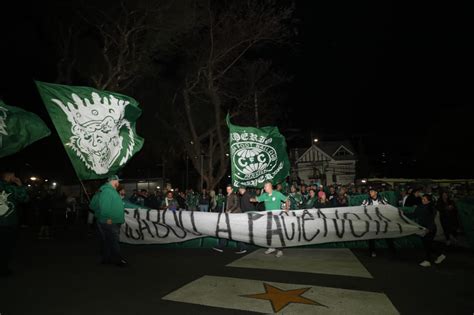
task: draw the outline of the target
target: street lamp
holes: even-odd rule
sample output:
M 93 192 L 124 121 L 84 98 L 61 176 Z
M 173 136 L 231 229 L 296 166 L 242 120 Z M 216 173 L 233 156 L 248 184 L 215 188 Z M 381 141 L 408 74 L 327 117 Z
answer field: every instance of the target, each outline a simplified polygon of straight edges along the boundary
M 33 181 L 35 181 L 39 178 L 32 176 L 34 177 L 30 177 L 30 180 Z
M 315 143 L 317 143 L 319 141 L 316 137 L 313 141 Z

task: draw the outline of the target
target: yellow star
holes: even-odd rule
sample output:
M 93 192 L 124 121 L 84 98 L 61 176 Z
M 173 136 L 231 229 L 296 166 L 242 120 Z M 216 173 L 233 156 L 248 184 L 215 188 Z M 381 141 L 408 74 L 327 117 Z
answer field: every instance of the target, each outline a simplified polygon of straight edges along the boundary
M 271 302 L 274 313 L 278 312 L 287 306 L 288 304 L 293 303 L 305 304 L 321 306 L 328 307 L 317 302 L 301 296 L 303 294 L 311 288 L 305 288 L 290 290 L 282 290 L 266 283 L 264 283 L 265 293 L 256 294 L 248 295 L 244 295 L 241 297 L 245 297 L 259 299 L 268 300 Z

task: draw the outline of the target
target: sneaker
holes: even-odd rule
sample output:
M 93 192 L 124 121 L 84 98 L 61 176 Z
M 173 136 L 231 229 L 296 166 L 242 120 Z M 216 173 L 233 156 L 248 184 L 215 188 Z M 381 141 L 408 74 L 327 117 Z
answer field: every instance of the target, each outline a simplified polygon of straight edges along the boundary
M 423 267 L 431 267 L 431 263 L 430 262 L 425 260 L 426 261 L 421 262 L 419 265 Z
M 236 254 L 243 254 L 247 253 L 247 250 L 244 249 L 244 250 L 237 251 Z
M 218 252 L 222 253 L 224 251 L 222 249 L 215 247 L 212 248 L 212 249 Z
M 440 264 L 442 262 L 446 259 L 446 256 L 443 254 L 442 254 L 435 260 L 435 264 Z
M 121 259 L 118 263 L 115 263 L 116 266 L 121 267 L 128 267 L 129 265 L 125 260 Z
M 276 257 L 279 258 L 283 256 L 283 252 L 280 250 L 278 250 L 276 254 Z
M 268 248 L 264 253 L 268 255 L 269 254 L 273 253 L 277 250 L 274 248 Z
M 370 256 L 373 258 L 375 258 L 377 256 L 375 252 L 372 252 Z

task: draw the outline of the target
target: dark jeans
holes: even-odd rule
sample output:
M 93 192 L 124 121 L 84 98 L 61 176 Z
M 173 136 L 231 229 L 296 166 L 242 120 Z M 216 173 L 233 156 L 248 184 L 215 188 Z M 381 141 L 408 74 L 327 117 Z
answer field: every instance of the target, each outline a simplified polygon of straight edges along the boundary
M 450 236 L 452 236 L 457 239 L 457 232 L 458 224 L 457 219 L 458 218 L 453 215 L 441 215 L 440 217 L 440 221 L 446 240 L 450 241 Z
M 395 254 L 396 252 L 396 251 L 393 239 L 384 239 L 386 242 L 388 246 L 388 247 L 392 254 Z M 375 251 L 375 241 L 376 240 L 372 239 L 368 241 L 369 245 L 369 251 L 370 253 L 374 253 Z
M 228 244 L 229 239 L 221 239 L 220 237 L 219 242 L 217 248 L 221 249 L 223 250 Z M 246 250 L 247 248 L 246 244 L 242 242 L 238 242 L 237 240 L 237 247 L 239 251 Z
M 442 252 L 434 246 L 434 238 L 436 234 L 436 228 L 430 230 L 430 232 L 423 237 L 422 236 L 422 241 L 425 251 L 425 259 L 430 262 L 433 262 L 433 254 L 437 257 L 442 254 Z
M 8 270 L 10 260 L 11 260 L 16 243 L 17 239 L 17 233 L 18 231 L 16 226 L 0 226 L 0 273 L 5 272 Z
M 114 224 L 98 223 L 99 236 L 101 241 L 101 257 L 103 263 L 119 263 L 122 259 L 120 251 L 119 237 L 120 233 L 120 224 Z

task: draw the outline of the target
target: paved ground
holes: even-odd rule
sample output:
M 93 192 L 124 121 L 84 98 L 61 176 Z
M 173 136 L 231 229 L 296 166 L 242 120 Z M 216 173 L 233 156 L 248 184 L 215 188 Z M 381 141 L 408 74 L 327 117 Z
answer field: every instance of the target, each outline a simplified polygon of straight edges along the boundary
M 34 240 L 28 230 L 24 228 L 15 260 L 16 275 L 6 279 L 0 279 L 0 315 L 32 314 L 39 315 L 100 314 L 104 315 L 139 314 L 248 314 L 253 313 L 247 311 L 179 302 L 162 299 L 195 281 L 199 282 L 218 279 L 230 284 L 234 278 L 241 283 L 270 283 L 282 289 L 305 287 L 352 290 L 371 293 L 376 292 L 385 294 L 400 314 L 474 314 L 474 253 L 465 249 L 451 249 L 446 260 L 442 265 L 426 269 L 418 266 L 417 262 L 423 257 L 416 250 L 403 250 L 395 261 L 382 251 L 377 258 L 368 258 L 364 250 L 351 250 L 372 277 L 340 275 L 325 268 L 325 273 L 298 271 L 291 271 L 228 266 L 243 258 L 230 251 L 221 254 L 205 249 L 168 249 L 152 246 L 123 246 L 123 252 L 132 265 L 127 269 L 100 265 L 96 263 L 97 247 L 94 238 L 62 235 L 61 240 Z M 292 252 L 289 248 L 282 263 L 291 261 Z M 282 310 L 284 314 L 292 314 L 289 308 Z M 314 314 L 328 310 L 315 308 Z M 334 266 L 341 265 L 334 257 Z M 208 290 L 211 299 L 215 291 Z M 372 306 L 367 302 L 367 313 Z M 297 251 L 294 256 L 301 255 L 301 250 Z M 333 264 L 329 258 L 326 263 Z M 313 306 L 302 305 L 307 308 Z

